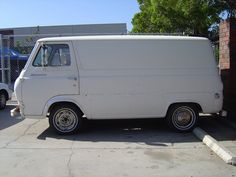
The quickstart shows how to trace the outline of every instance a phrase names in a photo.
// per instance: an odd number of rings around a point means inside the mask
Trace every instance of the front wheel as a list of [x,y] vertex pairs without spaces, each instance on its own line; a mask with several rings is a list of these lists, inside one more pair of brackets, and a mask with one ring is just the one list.
[[179,132],[187,132],[192,130],[196,125],[198,121],[199,115],[199,113],[197,109],[194,105],[183,105],[178,104],[171,106],[167,114],[167,115],[166,119],[169,126]]
[[58,134],[63,135],[73,134],[77,132],[81,128],[82,124],[82,113],[77,107],[73,105],[68,104],[66,105],[59,105],[54,107],[50,113],[49,117],[49,121],[50,127],[52,127]]

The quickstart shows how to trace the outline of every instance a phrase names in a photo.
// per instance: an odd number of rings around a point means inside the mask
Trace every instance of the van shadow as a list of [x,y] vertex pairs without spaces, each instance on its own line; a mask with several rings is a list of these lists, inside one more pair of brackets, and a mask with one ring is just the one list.
[[192,133],[177,133],[167,127],[166,122],[162,119],[139,119],[137,120],[100,120],[95,121],[87,120],[84,127],[82,132],[80,132],[76,135],[64,136],[57,135],[53,130],[49,128],[40,134],[37,138],[41,140],[45,140],[48,138],[64,139],[73,141],[77,141],[104,142],[129,142],[144,143],[149,145],[158,146],[166,146],[173,145],[173,143],[188,142],[200,142]]
[[7,105],[5,109],[4,110],[0,110],[0,130],[2,130],[14,125],[22,121],[24,119],[19,118],[21,119],[11,117],[10,114],[10,110],[16,107],[14,106]]
[[201,121],[200,122],[200,127],[205,131],[211,136],[218,141],[232,141],[236,142],[236,134],[235,127],[229,125],[230,123],[233,124],[233,122],[229,122],[228,125],[225,119],[227,118],[212,117],[214,116],[211,117],[202,117]]

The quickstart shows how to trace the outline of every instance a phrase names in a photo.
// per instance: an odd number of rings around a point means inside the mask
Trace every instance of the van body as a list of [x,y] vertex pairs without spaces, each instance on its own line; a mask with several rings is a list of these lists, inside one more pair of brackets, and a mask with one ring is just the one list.
[[[223,88],[212,50],[211,44],[208,39],[199,37],[161,36],[135,36],[123,35],[121,36],[96,36],[64,37],[46,38],[38,40],[24,68],[15,83],[15,92],[20,108],[21,116],[28,118],[43,118],[48,117],[52,119],[58,119],[49,117],[59,109],[73,107],[74,111],[69,114],[65,111],[58,115],[60,120],[55,120],[51,124],[63,124],[65,131],[59,131],[59,133],[70,133],[74,131],[66,130],[65,126],[68,119],[73,119],[71,124],[82,123],[74,120],[73,116],[84,117],[88,119],[115,119],[168,117],[168,112],[170,122],[181,120],[183,125],[195,113],[197,118],[199,112],[208,113],[216,113],[221,110],[223,97],[222,92]],[[196,122],[194,119],[194,124],[189,127],[182,128],[174,127],[175,129],[183,131],[192,129]],[[192,110],[192,112],[186,113],[186,108]],[[180,107],[185,108],[174,112]],[[176,118],[173,117],[175,113]]]

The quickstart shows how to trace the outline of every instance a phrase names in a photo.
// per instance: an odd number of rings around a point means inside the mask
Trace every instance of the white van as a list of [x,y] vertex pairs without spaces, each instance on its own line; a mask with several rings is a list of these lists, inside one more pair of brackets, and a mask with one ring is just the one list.
[[208,113],[216,113],[220,111],[222,107],[222,84],[213,54],[211,45],[208,39],[197,37],[161,36],[134,36],[124,35],[122,36],[114,36],[64,37],[46,38],[38,40],[25,67],[16,81],[14,89],[19,103],[21,115],[27,118],[42,118],[49,117],[50,126],[60,134],[69,134],[78,131],[81,127],[84,118],[91,119],[116,119],[139,118],[150,118],[165,117],[170,126],[179,131],[190,131],[196,124],[199,116],[199,112]]

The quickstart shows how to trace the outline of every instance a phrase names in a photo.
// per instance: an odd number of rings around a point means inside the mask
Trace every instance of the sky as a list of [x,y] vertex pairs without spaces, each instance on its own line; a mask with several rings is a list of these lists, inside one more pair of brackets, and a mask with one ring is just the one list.
[[39,26],[69,25],[90,24],[96,24],[119,23],[126,23],[129,32],[132,28],[131,21],[135,13],[139,12],[139,8],[137,0],[0,0],[0,9],[2,15],[0,17],[0,28],[24,27]]

